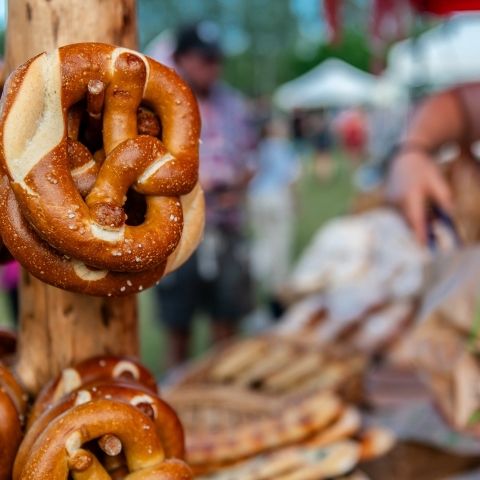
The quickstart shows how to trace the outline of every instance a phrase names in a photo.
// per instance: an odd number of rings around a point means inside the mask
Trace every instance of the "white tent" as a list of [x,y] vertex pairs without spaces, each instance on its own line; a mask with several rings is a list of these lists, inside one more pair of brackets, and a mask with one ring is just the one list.
[[304,108],[309,109],[334,106],[342,107],[368,103],[371,99],[376,85],[376,80],[374,76],[360,70],[338,59],[328,59],[305,74],[279,87],[274,93],[274,103],[283,110],[291,110],[295,108]]
[[480,58],[478,49],[480,44],[480,15],[458,15],[447,22],[432,29],[423,34],[416,40],[410,39],[397,43],[390,51],[386,75],[407,86],[422,85],[428,85],[435,89],[459,83],[480,79]]

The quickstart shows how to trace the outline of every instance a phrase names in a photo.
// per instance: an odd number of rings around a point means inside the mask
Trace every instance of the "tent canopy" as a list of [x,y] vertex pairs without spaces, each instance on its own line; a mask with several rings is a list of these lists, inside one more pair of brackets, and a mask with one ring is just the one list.
[[409,39],[398,43],[391,49],[388,60],[387,76],[408,86],[423,85],[428,85],[435,89],[459,83],[480,79],[480,63],[478,49],[480,42],[480,15],[474,15],[460,15],[443,24],[428,31],[416,39]]
[[291,110],[298,108],[312,109],[323,107],[340,107],[364,104],[371,100],[377,80],[374,76],[360,70],[338,59],[328,59],[305,74],[279,87],[274,93],[274,103],[283,110]]

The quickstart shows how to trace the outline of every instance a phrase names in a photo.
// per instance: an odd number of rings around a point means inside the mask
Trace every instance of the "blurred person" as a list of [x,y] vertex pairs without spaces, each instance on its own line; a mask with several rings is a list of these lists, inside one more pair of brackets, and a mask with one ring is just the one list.
[[408,127],[396,149],[391,166],[387,187],[387,196],[400,205],[413,229],[419,242],[427,243],[427,215],[429,208],[433,205],[441,209],[448,214],[452,212],[454,201],[451,190],[436,161],[436,157],[443,147],[451,145],[471,150],[472,145],[480,139],[480,82],[459,86],[433,95],[424,101],[416,110]]
[[290,119],[290,128],[294,145],[297,151],[299,156],[304,156],[309,152],[309,148],[307,140],[307,115],[305,111],[298,108],[294,110]]
[[335,120],[334,124],[336,133],[340,143],[348,157],[356,164],[363,160],[366,150],[368,138],[367,129],[367,118],[363,109],[359,107],[355,107],[342,111]]
[[310,140],[314,153],[314,162],[315,172],[318,178],[323,181],[327,181],[331,178],[334,172],[334,164],[332,155],[333,141],[330,122],[326,111],[323,109],[312,114],[310,120]]
[[278,318],[283,310],[281,300],[281,290],[289,272],[294,231],[294,197],[293,186],[299,175],[299,163],[294,146],[289,137],[287,124],[280,119],[276,119],[269,122],[264,129],[264,134],[258,146],[257,153],[257,170],[249,190],[249,209],[253,233],[252,256],[252,271],[267,297],[273,318]]
[[210,315],[213,340],[220,341],[233,335],[241,318],[250,310],[252,302],[248,255],[248,247],[245,240],[245,195],[253,170],[250,163],[250,154],[252,143],[247,105],[242,95],[220,81],[223,57],[216,25],[208,22],[186,27],[179,31],[174,54],[175,67],[179,73],[190,85],[197,97],[202,120],[202,129],[200,151],[200,181],[205,192],[207,212],[204,239],[197,251],[185,265],[164,279],[159,287],[161,317],[168,330],[171,353],[170,364],[176,364],[187,359],[194,316],[201,308]]

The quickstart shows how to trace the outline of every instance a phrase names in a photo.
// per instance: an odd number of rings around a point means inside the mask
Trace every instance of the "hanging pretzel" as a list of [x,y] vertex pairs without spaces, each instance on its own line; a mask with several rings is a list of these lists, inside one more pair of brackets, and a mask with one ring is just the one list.
[[[120,440],[129,471],[128,479],[149,479],[162,478],[154,472],[169,471],[164,462],[165,455],[152,420],[138,409],[125,403],[102,399],[89,402],[72,408],[50,423],[33,445],[30,454],[22,468],[15,467],[14,480],[35,480],[39,479],[64,480],[71,474],[76,479],[88,479],[109,478],[107,472],[96,459],[93,453],[85,449],[88,442],[102,437],[107,434],[113,435]],[[189,468],[179,463],[178,469],[185,479],[193,478],[185,475]],[[165,480],[176,479],[174,470],[164,476]]]
[[[91,43],[70,45],[32,59],[16,70],[8,80],[3,98],[0,122],[1,163],[5,176],[0,185],[0,230],[5,243],[14,256],[34,275],[46,282],[59,287],[96,295],[121,295],[136,292],[154,284],[161,276],[182,264],[197,245],[203,229],[203,195],[198,184],[198,149],[200,126],[198,110],[192,93],[173,71],[136,52],[107,45]],[[147,205],[141,224],[130,225],[125,205],[130,188],[144,196]],[[99,120],[103,113],[103,143],[98,145]],[[86,121],[79,106],[86,99]],[[151,109],[147,115],[138,111],[143,104]],[[93,156],[83,142],[96,151]],[[156,129],[157,115],[161,125]],[[161,140],[155,136],[161,132]]]
[[66,395],[86,385],[97,382],[104,381],[118,380],[125,382],[131,381],[144,386],[152,393],[157,394],[158,392],[155,379],[149,371],[140,363],[134,359],[128,357],[110,356],[101,356],[88,359],[72,367],[63,370],[59,376],[47,384],[39,394],[31,411],[28,422],[28,426],[31,426],[36,419],[47,409],[51,407]]

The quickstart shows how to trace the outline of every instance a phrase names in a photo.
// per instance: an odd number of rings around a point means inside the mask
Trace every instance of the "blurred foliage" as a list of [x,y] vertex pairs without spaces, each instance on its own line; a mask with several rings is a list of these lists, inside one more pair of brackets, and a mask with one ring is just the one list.
[[2,57],[4,56],[5,48],[5,30],[0,30],[0,56]]
[[281,74],[283,81],[291,79],[309,70],[325,60],[332,57],[338,58],[362,70],[369,71],[371,60],[371,55],[365,35],[357,31],[348,30],[344,32],[340,43],[336,45],[325,43],[318,46],[314,55],[309,58],[300,58],[291,52],[290,57],[284,65],[284,70]]
[[[352,0],[349,4],[349,13],[342,41],[339,45],[328,45],[325,41],[325,28],[320,9],[320,1],[278,0],[204,0],[195,2],[190,0],[139,0],[140,39],[143,47],[159,33],[167,29],[174,30],[181,24],[204,20],[214,20],[218,25],[227,46],[236,38],[237,45],[243,43],[243,48],[228,55],[225,67],[225,77],[229,83],[249,94],[256,95],[271,93],[273,89],[282,83],[300,75],[329,57],[338,57],[363,70],[368,70],[370,59],[365,31],[354,30],[360,25],[366,25],[368,9],[363,8]],[[306,4],[310,10],[304,11]]]
[[[140,39],[143,47],[160,32],[166,29],[175,30],[179,25],[204,20],[213,20],[218,24],[227,47],[231,39],[241,50],[227,56],[225,71],[227,80],[236,87],[251,94],[258,94],[271,91],[279,82],[279,73],[285,51],[290,45],[294,45],[298,36],[298,19],[293,15],[290,0],[277,0],[273,9],[271,0],[203,0],[199,3],[188,0],[139,0]],[[268,11],[268,15],[259,13]]]

